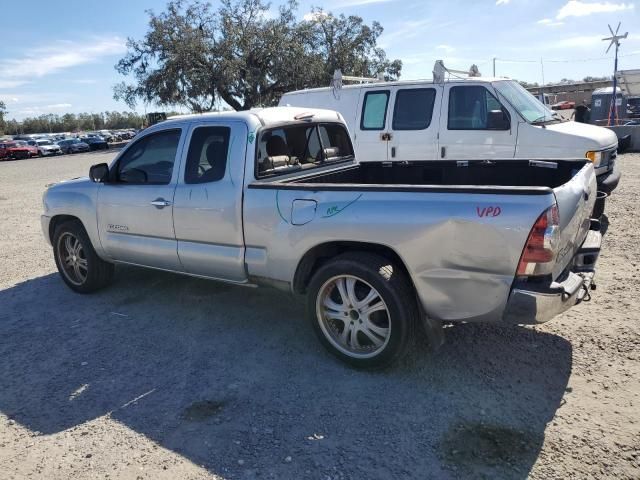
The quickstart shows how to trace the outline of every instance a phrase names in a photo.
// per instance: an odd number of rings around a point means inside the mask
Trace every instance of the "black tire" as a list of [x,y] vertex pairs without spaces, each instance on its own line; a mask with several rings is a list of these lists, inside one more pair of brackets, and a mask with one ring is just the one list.
[[[314,273],[307,290],[307,316],[320,341],[328,351],[344,362],[354,367],[366,369],[385,367],[399,360],[408,350],[413,339],[418,317],[418,312],[413,287],[410,280],[399,266],[393,262],[379,255],[363,252],[351,252],[340,255],[323,265]],[[382,315],[389,331],[384,343],[376,351],[373,344],[368,346],[372,351],[365,357],[353,352],[347,352],[336,345],[341,342],[334,337],[342,336],[345,331],[339,331],[340,323],[333,322],[333,335],[329,330],[332,320],[325,319],[321,313],[323,298],[335,299],[325,296],[333,281],[343,275],[356,280],[356,284],[375,289],[387,308]],[[356,330],[355,335],[362,339],[369,340]],[[347,328],[346,320],[341,320],[343,328]],[[364,298],[355,295],[359,302]],[[357,308],[354,317],[359,318]],[[372,300],[370,304],[375,304],[376,300]],[[350,337],[355,333],[350,333],[346,336]],[[363,321],[355,319],[354,323]],[[371,320],[370,313],[367,321]]]
[[[105,261],[98,257],[84,228],[80,221],[76,220],[71,220],[62,223],[55,228],[52,241],[56,265],[63,280],[71,289],[78,293],[90,293],[96,291],[105,287],[112,282],[114,274],[114,264]],[[63,250],[64,246],[63,244],[67,238],[73,238],[77,239],[82,249],[77,258],[82,258],[86,262],[86,266],[83,271],[87,271],[84,279],[77,277],[70,273],[71,267],[64,268]]]

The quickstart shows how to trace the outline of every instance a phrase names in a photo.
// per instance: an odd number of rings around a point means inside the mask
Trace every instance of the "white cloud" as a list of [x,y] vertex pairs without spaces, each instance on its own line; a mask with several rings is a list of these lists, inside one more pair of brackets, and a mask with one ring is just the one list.
[[392,2],[397,0],[344,0],[332,7],[335,8],[346,8],[356,6],[363,6],[367,5]]
[[560,21],[556,21],[547,17],[536,22],[538,24],[543,25],[549,27],[555,27],[564,25],[564,22]]
[[102,57],[121,54],[126,51],[125,40],[118,37],[88,39],[82,43],[63,41],[51,46],[39,48],[29,51],[21,58],[4,59],[0,76],[0,88],[11,88],[29,82],[34,78],[42,77],[69,68],[85,64],[93,63]]
[[409,39],[417,37],[424,34],[423,28],[432,23],[432,19],[424,19],[420,20],[413,20],[401,22],[393,31],[385,31],[378,41],[378,45],[382,48],[389,48],[397,40],[401,40],[405,41]]
[[596,2],[590,3],[577,0],[571,0],[558,11],[556,18],[559,20],[569,17],[576,16],[574,17],[587,16],[596,13],[600,13],[615,12],[634,9],[634,5],[631,3],[613,3],[608,1],[602,2]]
[[435,48],[439,50],[443,50],[444,52],[448,54],[449,54],[456,50],[455,49],[454,47],[446,44],[442,44],[435,47]]
[[16,87],[21,86],[29,82],[25,80],[3,80],[1,77],[2,77],[2,73],[0,73],[0,90],[1,89],[15,88]]
[[511,0],[496,0],[496,5],[505,5],[511,2],[509,1]]
[[46,108],[49,109],[55,110],[66,109],[72,107],[72,104],[68,103],[60,103],[56,104],[46,105]]
[[547,46],[551,48],[574,48],[578,47],[591,48],[598,45],[603,44],[602,37],[598,35],[590,36],[583,35],[581,36],[575,36],[569,37],[562,39],[557,40]]
[[327,12],[321,11],[316,11],[314,12],[309,12],[307,13],[303,16],[303,20],[308,21],[314,21],[329,17],[330,16]]

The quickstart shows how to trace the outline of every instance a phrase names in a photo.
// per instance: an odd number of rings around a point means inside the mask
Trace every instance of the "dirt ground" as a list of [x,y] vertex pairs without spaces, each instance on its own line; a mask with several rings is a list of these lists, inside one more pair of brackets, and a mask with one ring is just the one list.
[[303,318],[302,303],[288,295],[268,289],[247,289],[132,268],[118,268],[116,284],[98,294],[83,296],[71,292],[57,276],[51,252],[40,232],[41,195],[47,183],[85,174],[91,164],[110,159],[113,152],[0,163],[0,479],[212,479],[380,479],[529,478],[540,479],[640,479],[640,174],[640,154],[619,157],[624,176],[621,185],[607,204],[608,225],[593,300],[538,328],[491,325],[459,325],[445,329],[445,344],[435,356],[420,347],[401,364],[385,372],[365,373],[346,368],[324,352]]

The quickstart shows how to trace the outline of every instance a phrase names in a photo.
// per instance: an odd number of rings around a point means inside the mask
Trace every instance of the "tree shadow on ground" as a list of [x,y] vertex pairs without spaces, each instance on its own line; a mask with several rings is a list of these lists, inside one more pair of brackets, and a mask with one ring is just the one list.
[[325,353],[305,321],[302,304],[292,296],[270,289],[249,289],[132,268],[119,268],[115,286],[94,295],[77,295],[67,289],[57,275],[48,275],[0,291],[0,411],[33,431],[50,435],[106,415],[223,477],[234,478],[472,478],[526,478],[542,447],[545,428],[560,405],[571,370],[572,346],[561,337],[527,328],[486,325],[463,325],[445,328],[445,345],[433,356],[422,346],[400,364],[383,372],[359,372],[344,366]]

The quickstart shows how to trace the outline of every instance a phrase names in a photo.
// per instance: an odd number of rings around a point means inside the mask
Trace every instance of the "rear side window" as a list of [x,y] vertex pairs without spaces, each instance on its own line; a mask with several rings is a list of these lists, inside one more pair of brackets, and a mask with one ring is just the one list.
[[328,162],[347,160],[353,157],[353,148],[346,129],[340,124],[322,123],[324,124],[302,124],[290,125],[263,131],[257,143],[256,164],[256,177],[259,178],[288,173],[298,170],[309,169],[320,166]]
[[372,91],[365,94],[360,126],[362,130],[384,130],[388,103],[389,91]]
[[217,181],[223,178],[226,170],[230,133],[230,127],[198,127],[193,131],[188,152],[185,173],[185,183],[189,184],[202,183]]
[[489,113],[493,110],[501,110],[502,107],[498,100],[485,88],[481,86],[455,86],[450,89],[449,95],[448,118],[448,130],[484,130],[490,128],[489,121]]
[[419,89],[403,89],[397,91],[394,107],[392,126],[392,130],[420,130],[428,128],[431,122],[433,112],[436,90],[431,88],[423,88]]

